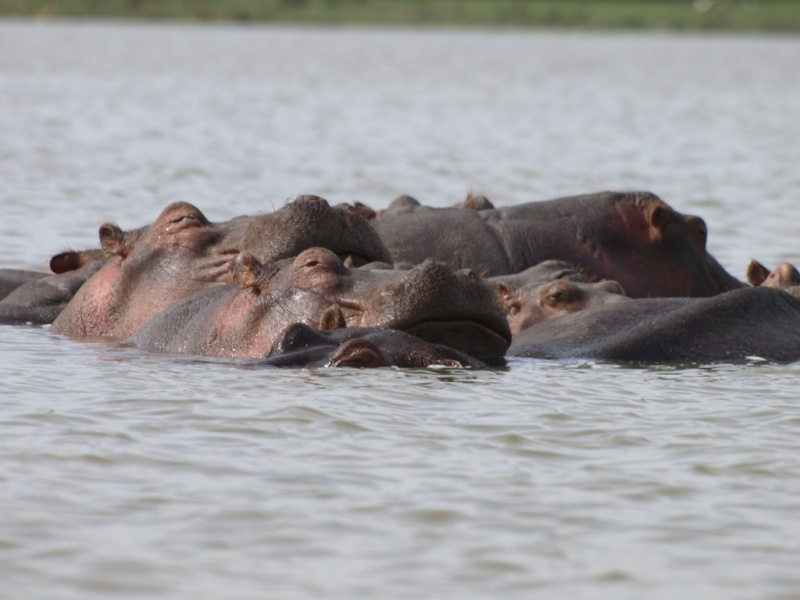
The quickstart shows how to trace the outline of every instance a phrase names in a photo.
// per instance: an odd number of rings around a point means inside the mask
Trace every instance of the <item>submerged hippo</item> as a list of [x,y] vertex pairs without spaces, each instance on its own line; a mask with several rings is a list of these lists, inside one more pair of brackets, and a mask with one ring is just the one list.
[[438,261],[427,260],[407,271],[347,268],[336,254],[324,248],[312,248],[283,265],[262,265],[251,256],[243,255],[236,259],[234,271],[238,285],[217,286],[196,293],[157,317],[136,332],[130,340],[135,346],[154,351],[238,358],[259,358],[271,355],[283,329],[298,321],[322,330],[356,327],[376,327],[403,330],[428,342],[445,344],[475,357],[502,357],[511,339],[506,320],[492,291],[471,271],[455,271]]
[[517,335],[535,324],[567,314],[606,304],[631,301],[616,281],[605,281],[593,283],[557,279],[546,283],[514,287],[501,282],[496,284],[495,289],[508,320],[512,336]]
[[271,357],[260,361],[259,365],[281,367],[345,367],[354,368],[401,367],[411,368],[438,365],[453,367],[486,367],[485,363],[462,352],[440,344],[431,344],[403,331],[379,328],[351,328],[320,331],[301,323],[293,323],[280,334]]
[[102,267],[108,257],[102,250],[65,251],[52,257],[50,263],[52,274],[40,273],[18,286],[0,301],[0,324],[33,324],[40,325],[52,323],[72,299],[77,290],[95,273]]
[[800,286],[800,273],[794,265],[786,262],[782,263],[770,270],[762,264],[755,260],[751,260],[746,272],[748,281],[751,285],[787,289]]
[[765,287],[746,287],[708,298],[649,298],[602,304],[533,325],[515,336],[506,355],[513,356],[551,359],[584,358],[643,363],[687,363],[738,362],[754,357],[781,362],[800,360],[800,300],[782,290]]
[[516,273],[545,260],[556,259],[564,261],[593,280],[617,280],[630,297],[667,296],[708,296],[745,286],[726,271],[706,250],[707,228],[702,218],[678,213],[656,196],[647,192],[604,192],[486,210],[465,210],[461,208],[428,208],[406,197],[386,210],[378,212],[373,220],[395,261],[417,263],[429,257],[444,261],[456,268],[470,268],[486,276]]
[[194,293],[210,286],[234,282],[230,264],[240,252],[247,252],[264,263],[294,256],[310,246],[325,246],[354,265],[374,261],[391,261],[391,257],[375,231],[356,209],[344,204],[332,207],[323,199],[315,196],[302,196],[273,213],[237,218],[225,222],[211,223],[196,206],[186,202],[174,203],[165,208],[153,224],[143,228],[136,237],[127,236],[115,224],[107,223],[101,226],[99,232],[101,246],[111,257],[105,265],[85,283],[53,324],[52,332],[77,337],[100,337],[124,339],[155,316]]
[[46,276],[49,274],[38,271],[27,270],[19,269],[5,268],[0,270],[0,301],[6,297],[17,288],[25,284]]

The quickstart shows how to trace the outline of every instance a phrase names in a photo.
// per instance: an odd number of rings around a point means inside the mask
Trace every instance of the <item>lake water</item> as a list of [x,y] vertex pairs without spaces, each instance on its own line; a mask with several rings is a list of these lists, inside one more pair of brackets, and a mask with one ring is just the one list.
[[[562,363],[515,359],[498,370],[266,370],[226,361],[152,355],[131,349],[57,338],[47,328],[1,327],[0,332],[0,597],[33,599],[140,598],[735,598],[800,598],[800,363],[637,368],[586,361]],[[402,192],[439,207],[459,202],[470,189],[504,205],[608,189],[646,189],[708,222],[710,251],[740,279],[751,256],[771,266],[782,260],[800,262],[795,211],[800,190],[800,38],[790,37],[518,31],[476,31],[0,21],[0,267],[45,268],[48,256],[67,247],[96,247],[98,224],[111,218],[127,229],[151,222],[169,201],[190,200],[214,220],[274,209],[301,192],[319,194],[334,202],[361,201],[380,209]]]

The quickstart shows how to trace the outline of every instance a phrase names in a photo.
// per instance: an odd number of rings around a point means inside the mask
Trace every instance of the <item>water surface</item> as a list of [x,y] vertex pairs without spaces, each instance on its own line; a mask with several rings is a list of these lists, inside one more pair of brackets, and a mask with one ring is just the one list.
[[[794,598],[800,594],[800,412],[797,408],[798,365],[763,364],[638,368],[581,361],[564,363],[514,359],[503,370],[269,370],[231,362],[151,355],[133,349],[63,340],[44,328],[4,327],[0,329],[2,468],[0,472],[0,579],[9,597],[40,598],[531,598]],[[738,278],[752,256],[771,266],[782,260],[799,261],[794,213],[800,182],[800,78],[796,77],[800,40],[788,37],[504,31],[465,31],[0,21],[0,266],[45,268],[47,257],[63,248],[96,246],[98,224],[111,218],[127,229],[148,223],[169,201],[190,200],[214,220],[276,208],[300,193],[316,193],[336,202],[359,200],[380,209],[401,192],[438,207],[453,204],[471,190],[503,205],[607,189],[649,189],[678,209],[707,219],[711,252]]]

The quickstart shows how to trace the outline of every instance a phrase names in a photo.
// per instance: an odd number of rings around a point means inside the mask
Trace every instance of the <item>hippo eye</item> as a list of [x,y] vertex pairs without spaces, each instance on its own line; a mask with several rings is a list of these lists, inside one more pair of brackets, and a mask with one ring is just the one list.
[[557,292],[547,296],[548,303],[553,304],[562,303],[567,302],[568,298],[566,294],[562,292]]
[[196,216],[191,214],[186,214],[188,215],[183,215],[173,220],[171,220],[169,224],[172,225],[180,223],[185,223],[196,222],[197,220]]
[[319,260],[313,259],[308,261],[303,265],[306,267],[315,267],[319,265],[320,264]]

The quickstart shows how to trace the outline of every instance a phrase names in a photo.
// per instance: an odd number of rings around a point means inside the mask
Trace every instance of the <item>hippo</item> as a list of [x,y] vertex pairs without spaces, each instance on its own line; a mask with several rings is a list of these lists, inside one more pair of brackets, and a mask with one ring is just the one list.
[[325,246],[353,265],[376,261],[391,262],[391,257],[373,227],[351,206],[343,204],[333,207],[317,196],[300,196],[273,213],[238,217],[225,222],[211,223],[196,206],[187,202],[176,202],[166,207],[153,224],[141,229],[137,236],[126,235],[116,224],[106,223],[99,228],[100,245],[112,258],[85,283],[51,326],[54,333],[75,337],[125,339],[155,316],[196,292],[211,286],[234,282],[230,263],[243,251],[265,263],[295,256],[310,246]]
[[28,277],[26,282],[18,286],[0,301],[0,324],[24,324],[43,325],[52,323],[66,306],[85,281],[100,269],[108,258],[101,249],[66,251],[53,256],[50,261],[51,274],[37,272],[35,276]]
[[17,288],[25,284],[49,275],[43,272],[30,270],[8,268],[4,268],[0,270],[0,301],[6,297]]
[[512,336],[516,336],[521,332],[538,323],[570,313],[605,304],[631,301],[616,281],[605,280],[600,282],[588,283],[566,279],[556,279],[545,283],[515,287],[500,282],[496,284],[495,289],[508,320]]
[[320,331],[302,323],[294,323],[285,329],[277,339],[272,356],[256,363],[263,366],[282,367],[335,367],[366,368],[389,367],[420,368],[436,365],[461,368],[468,367],[475,368],[486,367],[485,363],[464,353],[440,344],[431,344],[405,332],[393,329],[375,328],[351,328]]
[[544,260],[555,259],[564,261],[593,281],[605,279],[618,281],[629,297],[709,296],[746,286],[726,271],[706,250],[707,227],[700,217],[678,213],[657,196],[648,192],[603,192],[485,210],[465,210],[461,208],[433,208],[421,206],[414,198],[403,197],[383,211],[378,211],[372,220],[396,262],[418,263],[429,257],[444,261],[454,268],[470,268],[485,276],[517,273]]
[[554,280],[563,280],[588,283],[590,278],[576,270],[570,265],[563,261],[550,259],[540,262],[518,273],[498,275],[485,278],[490,285],[495,286],[502,284],[510,288],[535,287]]
[[749,264],[746,271],[748,281],[751,285],[786,289],[800,286],[800,273],[792,264],[785,262],[780,264],[770,271],[767,267],[753,259]]
[[552,359],[572,359],[576,358],[639,363],[686,363],[743,362],[756,357],[775,362],[800,361],[800,300],[783,290],[766,287],[745,287],[707,298],[645,298],[597,305],[536,324],[514,336],[506,356]]
[[477,358],[503,356],[511,337],[507,322],[494,294],[472,271],[455,271],[439,261],[427,260],[407,271],[397,270],[348,268],[336,254],[324,248],[312,248],[301,253],[292,261],[266,265],[245,253],[234,259],[235,285],[214,286],[196,293],[159,315],[132,335],[129,342],[145,350],[234,358],[264,358],[274,353],[281,331],[296,321],[323,330],[357,327],[376,327],[402,330],[432,344],[444,344]]

